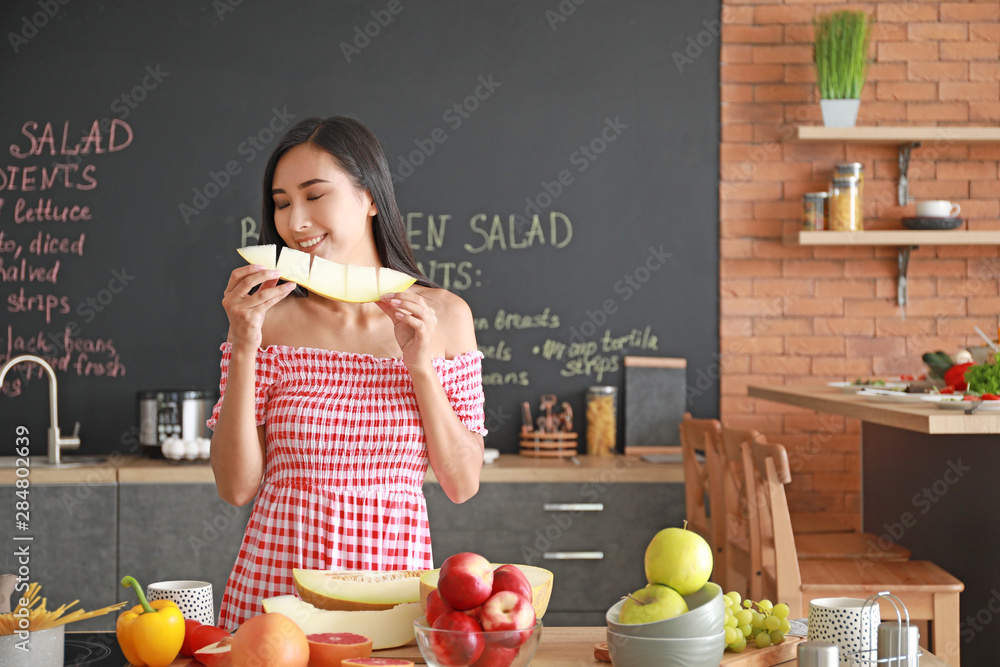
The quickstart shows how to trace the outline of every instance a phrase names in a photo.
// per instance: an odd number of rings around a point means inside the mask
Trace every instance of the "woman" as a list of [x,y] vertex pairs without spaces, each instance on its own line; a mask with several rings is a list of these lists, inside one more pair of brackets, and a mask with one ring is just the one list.
[[224,593],[219,624],[231,630],[262,610],[261,599],[294,592],[291,568],[388,570],[433,568],[425,501],[421,487],[428,462],[449,499],[462,503],[477,492],[483,452],[484,423],[481,366],[470,309],[458,295],[433,287],[418,271],[394,197],[388,165],[378,141],[366,126],[349,117],[304,120],[286,134],[265,167],[261,244],[275,243],[344,264],[391,267],[418,277],[418,284],[374,303],[355,304],[325,299],[288,283],[278,285],[278,272],[249,265],[233,270],[222,301],[231,325],[223,348],[221,397],[208,424],[213,430],[211,461],[220,497],[236,506],[257,498],[238,557]]

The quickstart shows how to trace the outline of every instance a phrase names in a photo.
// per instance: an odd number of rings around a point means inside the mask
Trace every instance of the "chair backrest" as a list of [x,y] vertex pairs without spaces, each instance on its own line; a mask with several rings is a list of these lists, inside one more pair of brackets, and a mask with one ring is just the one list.
[[739,543],[749,546],[747,571],[741,573],[748,585],[748,594],[756,595],[758,590],[754,579],[759,576],[760,564],[756,558],[758,538],[757,533],[756,503],[750,502],[752,489],[747,483],[745,458],[743,452],[743,443],[766,442],[766,438],[757,430],[723,426],[721,433],[723,477],[722,491],[725,495],[725,505],[724,527],[727,543]]
[[803,597],[801,590],[801,577],[790,515],[784,487],[791,479],[788,457],[784,445],[761,442],[752,442],[745,449],[748,465],[747,480],[754,488],[753,500],[757,507],[756,517],[758,525],[762,594],[767,599],[784,601],[798,618],[805,613]]
[[[690,413],[685,413],[679,427],[685,477],[686,516],[689,528],[702,535],[715,548],[717,544],[711,518],[714,502],[711,497],[711,479],[709,465],[710,450],[716,449],[722,424],[716,419],[694,419]],[[698,452],[704,453],[705,461],[699,461]]]

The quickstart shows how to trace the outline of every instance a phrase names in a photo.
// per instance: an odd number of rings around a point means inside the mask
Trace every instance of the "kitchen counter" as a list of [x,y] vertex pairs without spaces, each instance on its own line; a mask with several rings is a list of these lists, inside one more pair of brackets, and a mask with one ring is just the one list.
[[[681,463],[649,463],[636,456],[593,457],[584,455],[577,457],[579,464],[557,459],[539,459],[513,454],[504,454],[493,463],[484,465],[481,475],[480,483],[557,482],[581,483],[592,482],[683,482],[683,467]],[[133,456],[111,455],[107,461],[91,465],[61,468],[34,467],[30,469],[31,484],[54,484],[151,483],[155,484],[214,483],[214,477],[208,460],[188,461],[174,461]],[[0,484],[13,484],[17,476],[14,468],[0,469]],[[425,482],[436,483],[433,471],[428,469]]]
[[1000,434],[1000,411],[978,411],[971,415],[955,410],[942,410],[932,403],[920,402],[905,403],[873,402],[855,393],[848,393],[823,385],[792,385],[788,386],[749,386],[748,393],[751,397],[765,399],[831,414],[836,414],[870,423],[927,434]]

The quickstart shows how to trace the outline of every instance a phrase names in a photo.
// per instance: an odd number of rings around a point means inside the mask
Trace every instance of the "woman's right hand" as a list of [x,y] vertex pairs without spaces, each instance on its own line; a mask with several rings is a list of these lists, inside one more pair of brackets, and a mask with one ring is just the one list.
[[[255,350],[260,346],[262,337],[261,330],[266,312],[292,291],[297,284],[289,282],[277,287],[280,271],[267,269],[259,264],[236,268],[231,274],[222,302],[230,323],[229,340],[234,347]],[[259,289],[251,295],[251,290],[259,285]]]

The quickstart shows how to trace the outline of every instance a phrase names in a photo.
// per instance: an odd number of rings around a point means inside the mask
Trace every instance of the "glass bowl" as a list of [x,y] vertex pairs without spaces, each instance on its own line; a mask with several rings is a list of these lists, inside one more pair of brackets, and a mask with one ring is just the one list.
[[[493,667],[525,667],[529,665],[537,649],[541,636],[542,622],[537,620],[534,627],[522,632],[530,633],[520,646],[510,647],[512,632],[480,632],[470,633],[459,631],[435,629],[427,625],[425,616],[414,621],[414,629],[418,648],[429,667],[464,667],[478,660]],[[468,656],[467,649],[482,644],[482,652],[473,649],[475,659],[469,660],[464,656]]]

